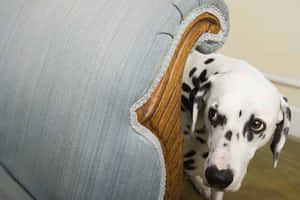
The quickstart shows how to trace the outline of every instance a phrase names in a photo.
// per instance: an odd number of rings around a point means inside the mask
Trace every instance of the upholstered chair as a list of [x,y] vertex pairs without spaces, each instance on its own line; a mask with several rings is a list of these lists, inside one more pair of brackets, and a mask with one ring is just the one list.
[[121,1],[87,0],[83,1],[73,0],[16,1],[8,0],[1,0],[0,7],[0,199],[9,200],[65,200],[69,199],[100,200],[155,200],[178,200],[183,179],[183,146],[180,113],[180,98],[181,82],[184,65],[190,50],[196,48],[203,53],[210,53],[222,46],[227,37],[229,28],[227,7],[222,0],[137,0]]

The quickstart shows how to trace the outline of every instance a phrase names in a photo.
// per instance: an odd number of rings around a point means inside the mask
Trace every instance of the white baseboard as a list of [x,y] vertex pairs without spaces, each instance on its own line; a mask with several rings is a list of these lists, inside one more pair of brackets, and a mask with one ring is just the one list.
[[300,109],[299,107],[291,106],[292,114],[292,120],[290,134],[292,135],[300,138]]

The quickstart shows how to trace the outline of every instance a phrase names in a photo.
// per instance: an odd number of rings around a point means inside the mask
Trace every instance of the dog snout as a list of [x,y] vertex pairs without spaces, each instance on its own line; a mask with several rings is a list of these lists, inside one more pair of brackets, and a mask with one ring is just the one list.
[[233,173],[231,169],[224,169],[220,170],[214,165],[209,167],[205,170],[205,177],[209,186],[215,188],[220,189],[224,189],[232,183],[233,179]]

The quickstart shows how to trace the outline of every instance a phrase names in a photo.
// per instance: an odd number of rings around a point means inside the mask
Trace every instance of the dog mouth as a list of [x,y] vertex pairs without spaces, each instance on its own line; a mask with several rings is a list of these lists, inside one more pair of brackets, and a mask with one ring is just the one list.
[[203,181],[203,182],[205,186],[206,186],[217,191],[222,192],[236,192],[238,189],[231,188],[230,186],[223,188],[217,186],[213,186],[209,184],[208,184],[206,180]]
[[236,190],[229,189],[226,187],[221,187],[217,185],[212,185],[208,184],[206,180],[203,181],[205,182],[203,182],[205,186],[206,186],[217,191],[222,192],[231,192]]
[[228,186],[224,188],[225,187],[219,187],[216,185],[210,185],[204,177],[203,184],[206,186],[217,191],[222,192],[234,192],[238,191],[241,185],[241,183],[236,184],[235,182],[232,183]]

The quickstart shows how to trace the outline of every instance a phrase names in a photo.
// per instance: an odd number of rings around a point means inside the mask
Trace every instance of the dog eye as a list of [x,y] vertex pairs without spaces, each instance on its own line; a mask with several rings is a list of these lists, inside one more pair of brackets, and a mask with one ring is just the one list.
[[210,108],[208,114],[208,118],[212,121],[217,121],[218,117],[218,113],[216,109],[212,108]]
[[255,119],[255,121],[254,119],[250,126],[250,128],[253,132],[258,133],[259,133],[265,130],[265,123],[259,119]]

